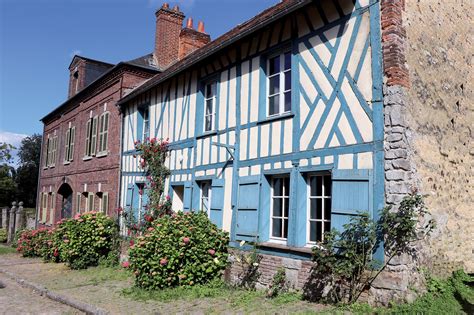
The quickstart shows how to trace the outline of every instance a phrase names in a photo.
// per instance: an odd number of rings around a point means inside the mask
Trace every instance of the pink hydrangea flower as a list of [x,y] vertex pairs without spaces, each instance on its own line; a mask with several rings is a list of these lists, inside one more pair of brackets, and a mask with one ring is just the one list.
[[165,258],[162,258],[160,261],[160,265],[165,266],[168,262],[169,261]]
[[213,249],[209,249],[208,252],[211,256],[214,256],[215,254],[215,250]]
[[184,237],[183,240],[184,243],[187,244],[190,242],[190,238],[188,237]]
[[125,268],[129,268],[130,267],[130,263],[128,261],[124,261],[122,264],[122,267]]

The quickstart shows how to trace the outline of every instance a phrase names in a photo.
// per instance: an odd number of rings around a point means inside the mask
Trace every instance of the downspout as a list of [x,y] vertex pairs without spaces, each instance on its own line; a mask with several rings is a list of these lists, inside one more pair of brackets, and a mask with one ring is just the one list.
[[[119,107],[120,121],[121,127],[120,125],[119,144],[119,166],[118,173],[119,177],[118,188],[119,188],[116,194],[116,209],[120,208],[120,202],[121,202],[120,198],[122,186],[122,163],[123,153],[122,155],[123,149],[123,135],[124,121],[123,123],[124,116],[120,105]],[[120,86],[119,90],[120,98],[122,98],[123,86],[123,75],[120,79]],[[119,230],[121,229],[120,222],[120,217],[117,210],[117,223],[119,224]]]

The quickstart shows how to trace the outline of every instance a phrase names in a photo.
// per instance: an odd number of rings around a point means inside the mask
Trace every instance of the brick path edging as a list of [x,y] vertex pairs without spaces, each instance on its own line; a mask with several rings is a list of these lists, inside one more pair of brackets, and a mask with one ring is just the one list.
[[0,272],[6,275],[15,281],[21,286],[31,289],[35,292],[52,300],[69,306],[81,311],[85,312],[86,314],[97,315],[102,315],[109,314],[107,311],[93,305],[76,300],[65,295],[60,294],[49,290],[45,287],[41,285],[24,279],[20,277],[15,274],[1,268],[0,267]]

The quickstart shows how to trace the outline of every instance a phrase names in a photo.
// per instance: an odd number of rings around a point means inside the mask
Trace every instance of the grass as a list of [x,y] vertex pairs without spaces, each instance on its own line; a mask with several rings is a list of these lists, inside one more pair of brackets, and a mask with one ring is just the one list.
[[5,254],[7,254],[16,253],[16,249],[2,244],[0,244],[0,255]]

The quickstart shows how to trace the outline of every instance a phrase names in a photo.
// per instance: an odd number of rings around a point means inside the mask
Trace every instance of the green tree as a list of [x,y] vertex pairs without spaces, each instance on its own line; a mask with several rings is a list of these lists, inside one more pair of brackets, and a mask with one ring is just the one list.
[[11,150],[15,149],[15,147],[9,144],[5,143],[0,143],[0,206],[5,206],[9,205],[13,201],[11,196],[14,196],[16,192],[16,185],[14,180],[15,172],[14,168],[8,164],[12,162]]
[[23,201],[25,207],[35,207],[36,202],[37,188],[39,169],[42,136],[38,134],[34,134],[23,139],[20,146],[18,154],[20,164],[16,172],[15,181],[17,185],[17,194],[16,194],[18,201]]

